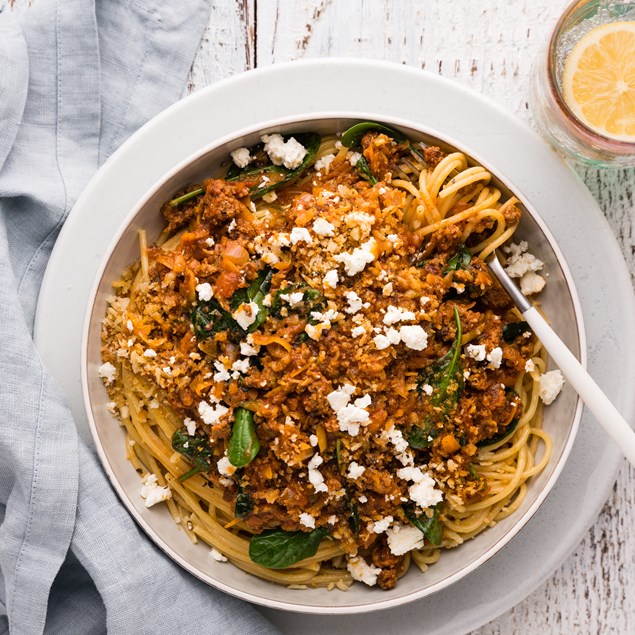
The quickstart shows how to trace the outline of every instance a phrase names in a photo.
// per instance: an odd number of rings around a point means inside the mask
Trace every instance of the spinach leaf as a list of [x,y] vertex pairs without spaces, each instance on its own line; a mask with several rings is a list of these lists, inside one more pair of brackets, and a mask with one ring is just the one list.
[[460,359],[462,331],[459,313],[455,304],[454,309],[454,315],[456,326],[456,334],[454,342],[448,352],[442,357],[420,371],[419,380],[419,385],[428,384],[433,387],[432,405],[437,406],[443,405],[448,409],[456,403],[462,389],[464,380]]
[[238,289],[232,296],[229,304],[234,312],[242,304],[253,302],[258,305],[258,312],[255,321],[248,327],[246,332],[251,333],[258,329],[265,321],[268,313],[267,309],[263,303],[264,297],[268,292],[271,285],[271,280],[274,272],[271,268],[265,267],[251,283],[247,288]]
[[468,470],[471,476],[475,479],[480,480],[480,475],[473,464],[471,462],[468,466]]
[[514,432],[517,427],[520,418],[514,418],[510,423],[504,430],[490,438],[482,440],[475,445],[480,448],[487,447],[503,440],[510,436]]
[[179,477],[179,481],[182,482],[200,472],[208,472],[211,466],[211,460],[213,456],[213,449],[209,442],[209,439],[198,436],[192,436],[188,435],[186,429],[184,428],[175,431],[172,437],[172,446],[174,450],[184,455],[194,466],[191,470]]
[[368,164],[367,160],[362,156],[356,163],[356,167],[362,178],[367,181],[374,185],[379,181],[372,173]]
[[228,444],[228,456],[230,463],[236,467],[243,467],[251,462],[256,456],[260,448],[260,444],[255,429],[253,417],[253,413],[245,408],[240,407],[235,409],[234,414],[234,423],[232,429],[232,434]]
[[504,341],[509,344],[513,343],[517,337],[528,331],[531,332],[531,330],[527,322],[523,321],[507,324],[504,326],[502,332]]
[[239,485],[239,490],[236,497],[234,509],[234,516],[240,519],[244,519],[251,515],[254,509],[254,502],[251,496]]
[[185,194],[171,200],[168,203],[170,206],[175,207],[204,193],[204,188],[198,188]]
[[422,532],[431,545],[441,545],[443,527],[439,518],[437,509],[434,509],[432,517],[428,517],[426,514],[416,515],[414,504],[402,506],[405,515],[410,522]]
[[219,332],[226,331],[241,332],[241,329],[230,313],[224,309],[216,299],[213,298],[208,301],[198,303],[192,312],[191,319],[197,339],[201,341],[206,339]]
[[247,170],[248,174],[242,172],[236,175],[228,176],[227,180],[232,181],[255,176],[260,173],[275,172],[282,174],[284,178],[263,187],[256,186],[251,188],[250,193],[252,200],[262,197],[263,195],[291,182],[303,174],[313,163],[321,144],[321,137],[318,133],[309,132],[289,135],[284,135],[285,141],[290,137],[294,137],[300,144],[304,146],[307,152],[302,162],[297,168],[290,170],[281,166],[267,166],[263,168],[255,168]]
[[463,243],[462,244],[455,255],[450,258],[442,271],[442,275],[446,275],[447,273],[461,269],[466,269],[472,260],[471,255]]
[[344,147],[350,148],[359,147],[362,138],[366,132],[373,131],[377,131],[385,134],[398,142],[406,140],[406,136],[399,131],[387,125],[376,122],[362,122],[352,126],[343,133],[341,138],[341,142]]
[[287,174],[289,170],[283,166],[269,165],[263,167],[251,166],[247,166],[244,168],[240,168],[233,163],[226,175],[226,180],[230,181],[246,179],[269,173]]
[[414,427],[410,432],[407,438],[408,445],[414,449],[427,449],[438,435],[438,430],[431,420],[427,419],[424,423],[422,427]]
[[249,555],[252,562],[273,569],[284,569],[304,559],[315,555],[322,539],[330,533],[323,527],[318,527],[309,532],[298,531],[290,532],[279,530],[272,530],[264,532],[251,538],[249,548]]

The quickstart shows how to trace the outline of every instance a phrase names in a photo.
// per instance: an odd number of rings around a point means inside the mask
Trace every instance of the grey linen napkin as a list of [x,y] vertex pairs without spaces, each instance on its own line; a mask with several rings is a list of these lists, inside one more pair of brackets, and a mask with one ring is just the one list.
[[17,0],[12,7],[0,0],[0,565],[0,633],[31,634],[42,633],[186,633],[265,634],[275,631],[252,607],[207,587],[171,562],[143,535],[114,495],[92,449],[80,442],[66,400],[41,362],[30,338],[37,295],[50,251],[68,213],[88,179],[126,137],[148,119],[180,97],[210,9],[208,0],[169,3],[158,0]]

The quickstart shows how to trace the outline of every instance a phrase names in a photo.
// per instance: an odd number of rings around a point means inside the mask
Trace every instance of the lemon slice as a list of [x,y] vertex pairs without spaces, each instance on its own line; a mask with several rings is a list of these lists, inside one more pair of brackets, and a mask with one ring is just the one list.
[[596,27],[589,32],[577,43],[566,60],[563,79],[563,93],[565,101],[573,113],[586,125],[601,135],[622,141],[635,142],[635,21],[619,21]]

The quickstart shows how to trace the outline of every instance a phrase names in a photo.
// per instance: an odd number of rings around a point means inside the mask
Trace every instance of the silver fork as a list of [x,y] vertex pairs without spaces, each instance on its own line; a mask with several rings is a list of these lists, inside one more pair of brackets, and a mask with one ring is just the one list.
[[616,443],[631,464],[635,466],[635,432],[580,363],[536,309],[522,293],[506,272],[494,251],[486,260],[491,271],[511,298],[531,328],[562,372],[564,376],[609,435]]

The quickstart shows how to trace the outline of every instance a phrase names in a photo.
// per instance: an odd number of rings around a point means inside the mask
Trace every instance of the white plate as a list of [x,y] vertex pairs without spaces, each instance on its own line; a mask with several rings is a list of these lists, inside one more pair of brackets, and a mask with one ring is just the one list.
[[[45,276],[36,318],[36,342],[47,365],[66,390],[81,431],[87,435],[79,379],[79,356],[81,323],[92,280],[105,249],[124,216],[156,179],[204,144],[254,122],[337,107],[362,111],[371,108],[378,113],[417,121],[457,138],[493,165],[499,165],[539,211],[557,239],[571,267],[580,294],[590,343],[589,368],[627,418],[635,408],[633,392],[634,367],[624,368],[614,363],[621,351],[635,343],[635,329],[628,319],[635,311],[629,277],[613,235],[589,193],[562,161],[528,129],[476,94],[446,80],[398,65],[348,60],[323,60],[275,66],[233,78],[197,93],[154,118],[116,152],[87,187],[63,228]],[[528,526],[506,549],[461,582],[439,594],[400,609],[367,616],[336,617],[299,616],[268,610],[268,617],[289,632],[315,633],[364,629],[369,633],[389,633],[397,622],[402,633],[458,633],[473,629],[511,607],[547,578],[577,544],[598,513],[611,488],[619,462],[619,454],[593,422],[585,417],[570,459],[556,488]]]

